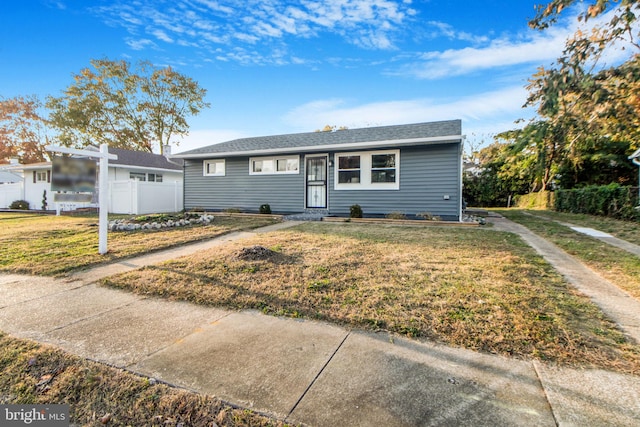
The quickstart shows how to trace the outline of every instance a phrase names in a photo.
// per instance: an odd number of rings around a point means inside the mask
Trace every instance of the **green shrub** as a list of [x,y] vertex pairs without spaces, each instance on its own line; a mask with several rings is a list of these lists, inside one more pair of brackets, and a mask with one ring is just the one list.
[[262,204],[259,208],[259,213],[262,214],[271,214],[272,212],[269,204]]
[[398,211],[394,211],[389,213],[385,216],[387,219],[397,219],[402,220],[406,219],[406,215],[402,212]]
[[542,191],[538,192],[522,195],[515,196],[515,201],[514,205],[519,208],[526,209],[552,209],[554,205],[554,199],[555,193],[548,191]]
[[10,209],[23,210],[29,210],[29,204],[27,201],[23,200],[17,200],[13,202],[12,202],[10,206],[9,207]]
[[614,183],[606,186],[592,186],[563,190],[557,190],[555,196],[554,209],[561,212],[579,213],[586,214],[604,216],[626,220],[640,220],[640,213],[635,208],[638,204],[638,196],[637,189],[632,187],[624,187]]
[[434,215],[429,212],[419,212],[421,213],[417,213],[416,216],[418,218],[422,218],[426,220],[436,221],[440,221],[441,219],[441,217]]
[[355,204],[350,207],[350,218],[362,218],[363,216],[363,211],[360,205],[356,204]]
[[237,208],[226,208],[228,209],[224,209],[223,212],[228,213],[241,213],[242,211],[241,209]]

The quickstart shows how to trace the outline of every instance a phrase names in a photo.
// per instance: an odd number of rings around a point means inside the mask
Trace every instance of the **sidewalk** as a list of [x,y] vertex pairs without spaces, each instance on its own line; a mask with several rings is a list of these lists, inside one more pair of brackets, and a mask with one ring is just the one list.
[[254,234],[240,233],[84,272],[68,280],[0,274],[0,329],[15,336],[53,344],[77,355],[117,366],[199,392],[214,395],[231,403],[275,416],[289,422],[317,426],[353,425],[362,426],[471,425],[475,426],[640,425],[640,381],[638,377],[602,371],[560,368],[538,362],[523,361],[406,339],[389,334],[354,331],[321,322],[266,316],[254,311],[230,311],[140,296],[94,285],[98,278]]

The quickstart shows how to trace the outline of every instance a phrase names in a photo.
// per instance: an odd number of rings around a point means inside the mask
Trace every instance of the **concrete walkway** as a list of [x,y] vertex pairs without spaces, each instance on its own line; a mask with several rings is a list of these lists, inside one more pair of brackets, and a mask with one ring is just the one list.
[[[15,275],[0,275],[0,329],[13,335],[53,344],[77,355],[117,366],[199,392],[214,395],[226,401],[295,423],[317,426],[353,425],[358,426],[445,426],[462,425],[485,426],[606,426],[634,426],[640,424],[640,377],[603,371],[561,368],[541,363],[488,355],[426,342],[418,342],[383,333],[369,333],[351,330],[324,323],[266,316],[253,311],[231,311],[151,298],[97,286],[92,282],[107,275],[179,256],[254,234],[241,233],[84,272],[66,280]],[[260,232],[293,225],[286,223]],[[508,222],[502,221],[498,227],[509,228]]]
[[604,242],[610,245],[620,248],[637,256],[640,257],[640,246],[618,238],[604,232],[590,228],[577,226],[573,224],[560,221],[541,215],[538,215],[523,211],[523,214],[532,216],[550,221],[553,221],[570,228],[580,233],[588,235]]
[[640,302],[625,291],[619,288],[550,242],[542,238],[523,226],[501,217],[490,217],[489,221],[493,223],[496,229],[515,233],[519,235],[559,272],[564,276],[566,280],[590,298],[597,305],[613,320],[621,327],[628,337],[640,344]]

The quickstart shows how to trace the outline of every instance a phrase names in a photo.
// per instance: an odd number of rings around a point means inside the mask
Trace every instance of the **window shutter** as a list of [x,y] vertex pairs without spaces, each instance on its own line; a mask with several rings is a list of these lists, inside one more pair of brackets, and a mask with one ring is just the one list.
[[33,171],[33,181],[34,185],[36,183],[36,179],[37,173],[36,171]]
[[51,181],[51,170],[47,170],[47,182],[50,183]]

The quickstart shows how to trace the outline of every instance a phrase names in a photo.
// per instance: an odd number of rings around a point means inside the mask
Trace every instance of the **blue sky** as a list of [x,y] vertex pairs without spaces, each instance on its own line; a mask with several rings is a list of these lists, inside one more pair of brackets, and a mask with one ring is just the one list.
[[248,0],[19,0],[0,3],[0,96],[7,98],[19,95],[58,96],[72,81],[72,75],[89,66],[90,59],[148,60],[158,66],[171,66],[199,82],[208,91],[207,100],[212,106],[190,121],[191,132],[174,153],[240,137],[312,131],[330,125],[353,128],[462,118],[463,132],[471,142],[490,141],[492,134],[515,127],[514,120],[532,117],[532,112],[522,109],[527,94],[524,87],[538,66],[549,66],[562,52],[566,38],[576,30],[575,13],[568,13],[559,24],[544,32],[529,29],[526,22],[535,15],[534,6],[543,0],[457,2],[441,0],[318,0],[314,1]]

